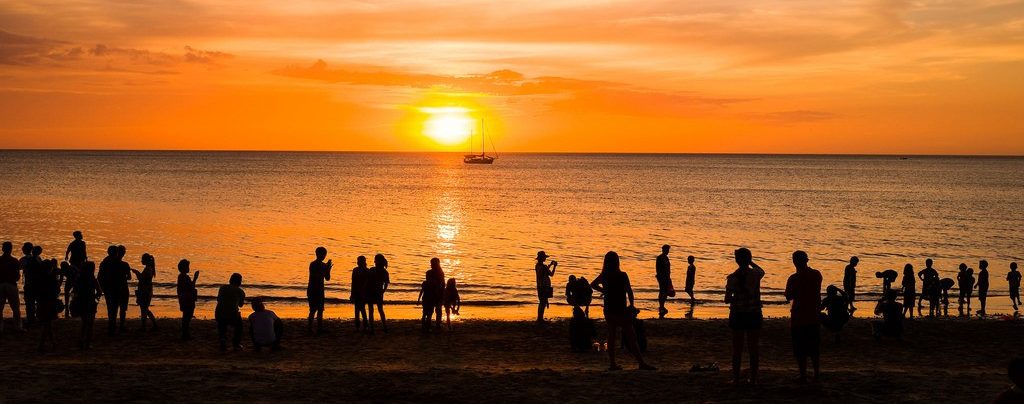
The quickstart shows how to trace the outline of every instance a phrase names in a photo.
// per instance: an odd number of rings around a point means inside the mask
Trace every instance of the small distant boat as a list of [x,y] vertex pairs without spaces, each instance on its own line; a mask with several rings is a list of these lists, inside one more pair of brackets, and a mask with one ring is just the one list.
[[484,124],[483,120],[481,120],[481,154],[468,154],[464,155],[464,164],[493,164],[496,157],[486,155],[486,146]]

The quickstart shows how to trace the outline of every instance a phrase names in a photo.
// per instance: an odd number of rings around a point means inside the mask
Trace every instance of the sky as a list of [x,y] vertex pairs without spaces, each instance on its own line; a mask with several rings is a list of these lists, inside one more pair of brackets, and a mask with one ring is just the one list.
[[0,148],[411,151],[468,149],[471,134],[485,128],[490,148],[505,152],[835,153],[1024,155],[1024,1],[982,0],[763,1],[759,0],[680,1],[536,0],[489,2],[456,0],[414,1],[209,0],[123,1],[75,0],[6,0],[0,3]]

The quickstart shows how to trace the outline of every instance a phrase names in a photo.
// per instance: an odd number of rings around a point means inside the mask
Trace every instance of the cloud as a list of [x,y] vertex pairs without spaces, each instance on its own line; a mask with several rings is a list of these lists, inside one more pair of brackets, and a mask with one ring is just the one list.
[[[0,30],[0,64],[9,65],[67,68],[81,68],[89,70],[150,73],[166,73],[167,69],[186,63],[216,66],[223,60],[234,56],[225,52],[201,50],[185,45],[183,54],[176,54],[102,44],[87,46],[64,41],[15,34]],[[156,66],[165,70],[152,71]]]
[[794,110],[790,111],[783,111],[767,113],[761,118],[769,122],[785,124],[811,122],[819,121],[836,118],[837,114],[823,111],[805,110]]

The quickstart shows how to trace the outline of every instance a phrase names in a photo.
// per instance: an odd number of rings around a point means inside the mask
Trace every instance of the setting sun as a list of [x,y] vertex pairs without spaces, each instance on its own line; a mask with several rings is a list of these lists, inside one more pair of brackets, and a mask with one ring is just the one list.
[[473,120],[469,115],[469,110],[461,107],[425,107],[420,110],[429,116],[423,123],[423,134],[440,144],[445,145],[453,145],[465,142],[472,133],[473,127]]

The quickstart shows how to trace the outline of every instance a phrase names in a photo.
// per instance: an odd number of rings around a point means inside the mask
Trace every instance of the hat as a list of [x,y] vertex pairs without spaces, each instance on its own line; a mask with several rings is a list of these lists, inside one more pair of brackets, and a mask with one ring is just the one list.
[[546,258],[549,256],[542,250],[543,251],[538,251],[537,255],[537,259]]

